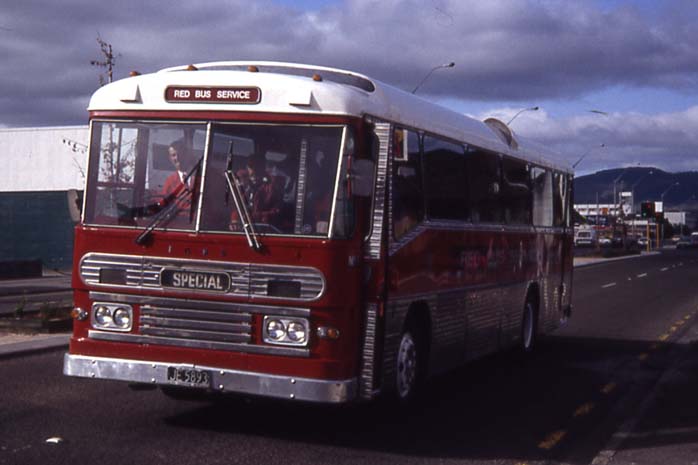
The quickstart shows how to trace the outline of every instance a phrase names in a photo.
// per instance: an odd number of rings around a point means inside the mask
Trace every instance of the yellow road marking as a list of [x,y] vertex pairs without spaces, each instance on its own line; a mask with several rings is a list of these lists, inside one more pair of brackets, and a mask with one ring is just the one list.
[[638,360],[643,361],[644,361],[648,358],[648,354],[646,353],[642,353],[638,356]]
[[661,341],[666,341],[669,337],[669,335],[668,334],[664,334],[659,337],[660,342]]
[[538,444],[538,448],[546,450],[550,450],[557,446],[557,444],[566,436],[566,431],[562,430],[558,430],[548,435],[545,440]]
[[592,402],[588,402],[578,407],[574,414],[574,418],[586,415],[592,412],[595,406],[596,405]]

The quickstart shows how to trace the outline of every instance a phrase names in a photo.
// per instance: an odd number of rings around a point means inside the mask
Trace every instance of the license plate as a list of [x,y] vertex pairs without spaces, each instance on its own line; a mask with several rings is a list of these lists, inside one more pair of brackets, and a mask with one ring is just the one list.
[[190,368],[168,367],[167,374],[167,381],[174,384],[182,384],[197,387],[210,387],[211,381],[211,377],[208,371],[194,369]]

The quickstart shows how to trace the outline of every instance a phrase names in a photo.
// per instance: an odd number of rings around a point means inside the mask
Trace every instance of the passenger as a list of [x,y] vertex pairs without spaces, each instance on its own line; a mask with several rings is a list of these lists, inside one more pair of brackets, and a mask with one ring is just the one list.
[[[254,154],[249,157],[246,168],[240,170],[236,173],[243,199],[253,222],[257,225],[268,225],[272,231],[280,227],[279,220],[283,204],[284,186],[284,178],[280,176],[273,176],[266,170],[264,156]],[[240,226],[237,211],[233,211],[231,218],[231,230],[239,230]]]

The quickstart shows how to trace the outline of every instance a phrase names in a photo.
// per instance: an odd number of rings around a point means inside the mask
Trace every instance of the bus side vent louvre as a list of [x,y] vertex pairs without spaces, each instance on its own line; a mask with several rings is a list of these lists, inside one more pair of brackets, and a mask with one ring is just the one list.
[[362,353],[362,365],[360,383],[360,395],[363,399],[370,400],[374,395],[375,362],[377,311],[378,306],[374,302],[366,305],[366,311],[365,332]]

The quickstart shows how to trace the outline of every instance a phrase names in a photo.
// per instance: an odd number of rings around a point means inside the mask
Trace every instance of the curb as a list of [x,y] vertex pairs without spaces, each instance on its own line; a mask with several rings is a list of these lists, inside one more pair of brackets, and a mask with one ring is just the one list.
[[23,355],[49,351],[61,348],[67,348],[69,344],[71,334],[58,334],[47,336],[34,336],[28,340],[9,343],[4,344],[0,344],[0,359]]

